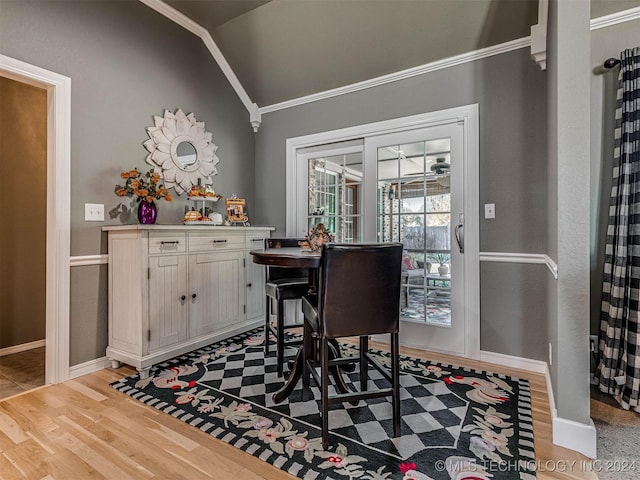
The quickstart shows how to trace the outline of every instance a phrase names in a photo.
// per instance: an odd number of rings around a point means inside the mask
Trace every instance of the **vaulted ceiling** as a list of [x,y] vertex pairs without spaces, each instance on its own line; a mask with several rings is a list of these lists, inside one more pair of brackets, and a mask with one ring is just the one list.
[[[537,23],[538,0],[164,0],[170,5],[208,30],[251,99],[261,107],[336,88],[529,36],[531,26]],[[592,0],[592,16],[600,16],[636,6],[640,0]]]

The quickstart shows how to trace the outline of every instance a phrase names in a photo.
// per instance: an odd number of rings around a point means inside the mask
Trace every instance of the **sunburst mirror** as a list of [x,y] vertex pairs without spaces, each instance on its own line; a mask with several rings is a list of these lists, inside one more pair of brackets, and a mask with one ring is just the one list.
[[218,147],[212,141],[212,134],[206,131],[204,122],[197,122],[194,113],[186,114],[179,108],[175,113],[165,109],[164,117],[154,116],[154,126],[145,128],[150,139],[144,142],[144,146],[150,152],[145,161],[153,166],[155,171],[161,174],[167,188],[173,187],[179,195],[197,185],[200,177],[202,185],[211,185],[212,177],[218,173],[216,166],[219,162],[216,152]]

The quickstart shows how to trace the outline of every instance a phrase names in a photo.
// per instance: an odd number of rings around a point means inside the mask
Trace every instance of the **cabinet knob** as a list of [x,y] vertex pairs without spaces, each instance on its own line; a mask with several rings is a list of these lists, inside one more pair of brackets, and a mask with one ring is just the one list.
[[183,303],[186,299],[186,295],[182,295],[180,298]]
[[198,296],[196,295],[198,294],[194,293],[191,295],[192,299],[194,299]]
[[249,283],[246,285],[249,289],[252,285],[252,283]]

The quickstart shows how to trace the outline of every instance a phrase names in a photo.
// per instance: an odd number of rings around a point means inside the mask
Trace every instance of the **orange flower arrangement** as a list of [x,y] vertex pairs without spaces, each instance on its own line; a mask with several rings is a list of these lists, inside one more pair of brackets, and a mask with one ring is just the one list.
[[167,201],[172,201],[172,196],[164,185],[160,183],[160,174],[151,170],[142,175],[135,167],[133,170],[121,172],[120,177],[127,182],[123,185],[116,185],[114,191],[117,196],[122,197],[126,196],[130,197],[134,196],[137,197],[137,201],[144,200],[150,203],[155,199],[160,199],[164,198]]

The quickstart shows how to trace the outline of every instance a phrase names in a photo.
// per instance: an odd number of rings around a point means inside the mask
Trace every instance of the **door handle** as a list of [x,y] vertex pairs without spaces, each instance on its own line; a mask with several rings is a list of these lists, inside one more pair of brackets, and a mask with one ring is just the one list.
[[464,253],[464,225],[461,223],[455,227],[455,236],[459,249],[460,253]]

